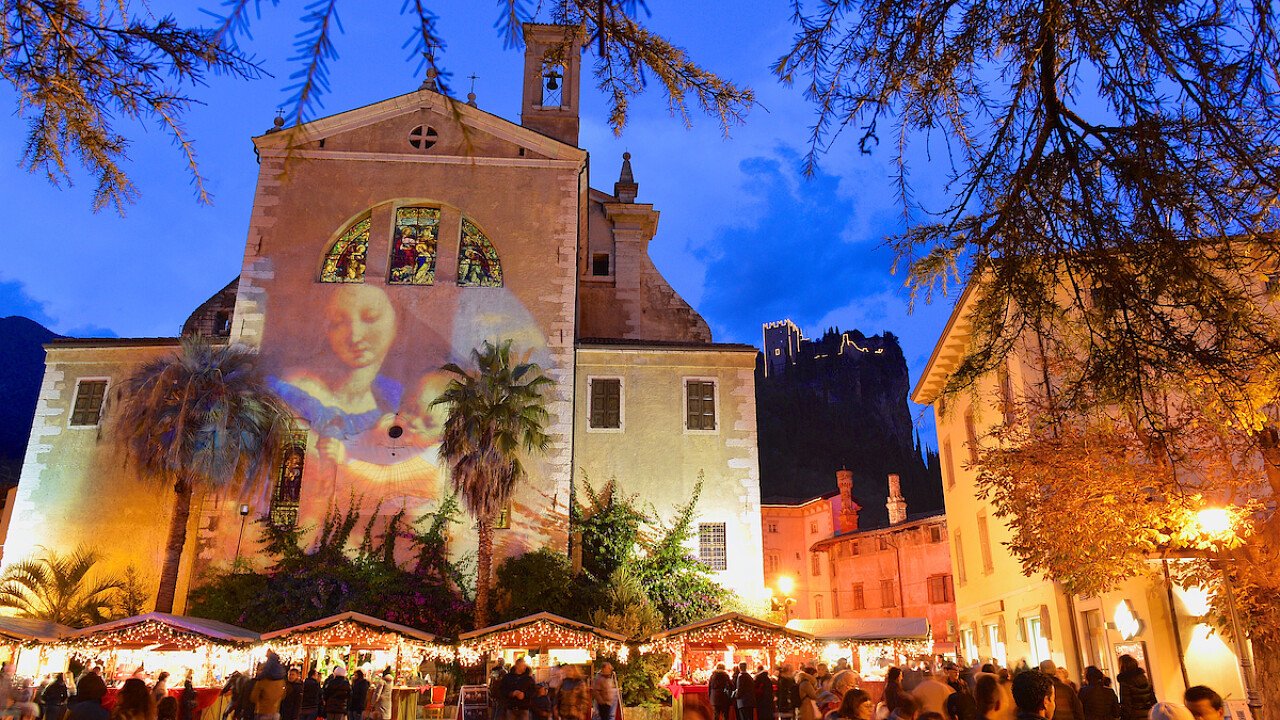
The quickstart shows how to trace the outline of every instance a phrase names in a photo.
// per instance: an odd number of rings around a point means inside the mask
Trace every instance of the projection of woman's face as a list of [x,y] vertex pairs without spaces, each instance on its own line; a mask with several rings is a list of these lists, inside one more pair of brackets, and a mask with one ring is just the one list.
[[376,287],[361,285],[346,285],[335,291],[326,311],[328,340],[336,356],[352,370],[371,368],[376,372],[381,366],[395,338],[396,332],[395,312],[384,291]]

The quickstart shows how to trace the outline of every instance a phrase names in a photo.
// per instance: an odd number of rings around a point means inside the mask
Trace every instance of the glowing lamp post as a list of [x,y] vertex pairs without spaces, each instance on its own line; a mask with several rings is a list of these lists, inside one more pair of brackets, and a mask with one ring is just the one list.
[[1218,562],[1222,577],[1223,589],[1226,595],[1229,619],[1236,642],[1237,655],[1246,693],[1246,700],[1253,717],[1261,717],[1262,702],[1256,687],[1257,683],[1253,665],[1250,646],[1243,633],[1226,558],[1223,549],[1239,543],[1240,538],[1236,535],[1234,516],[1229,510],[1222,508],[1205,508],[1196,513],[1193,522],[1192,535],[1211,546],[1214,555]]

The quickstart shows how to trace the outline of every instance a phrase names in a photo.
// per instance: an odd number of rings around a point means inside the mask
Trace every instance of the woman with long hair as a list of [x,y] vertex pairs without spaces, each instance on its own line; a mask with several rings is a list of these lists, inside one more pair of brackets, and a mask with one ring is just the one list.
[[152,695],[144,681],[138,678],[129,678],[123,684],[117,696],[115,706],[111,713],[111,720],[157,720],[157,707]]
[[874,712],[873,704],[869,694],[860,688],[847,689],[844,695],[839,708],[836,712],[836,717],[840,720],[872,720]]

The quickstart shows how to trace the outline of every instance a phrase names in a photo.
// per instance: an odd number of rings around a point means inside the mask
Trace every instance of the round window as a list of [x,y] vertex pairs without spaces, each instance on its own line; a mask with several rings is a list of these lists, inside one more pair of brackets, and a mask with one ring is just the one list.
[[428,149],[435,145],[438,139],[438,133],[433,127],[420,125],[412,129],[409,134],[409,142],[412,147],[416,149]]

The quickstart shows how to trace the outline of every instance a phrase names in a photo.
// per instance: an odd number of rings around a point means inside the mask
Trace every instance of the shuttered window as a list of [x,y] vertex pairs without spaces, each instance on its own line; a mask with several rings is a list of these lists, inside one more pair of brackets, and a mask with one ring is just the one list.
[[81,380],[77,385],[77,390],[70,422],[71,426],[96,426],[99,422],[104,401],[107,384],[107,380]]
[[686,429],[693,430],[712,431],[716,429],[715,383],[711,381],[691,380],[686,382],[687,412]]
[[617,378],[592,378],[590,382],[590,411],[589,424],[592,429],[617,429],[621,427],[621,380]]

